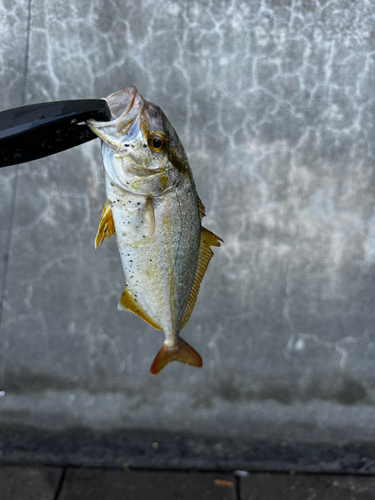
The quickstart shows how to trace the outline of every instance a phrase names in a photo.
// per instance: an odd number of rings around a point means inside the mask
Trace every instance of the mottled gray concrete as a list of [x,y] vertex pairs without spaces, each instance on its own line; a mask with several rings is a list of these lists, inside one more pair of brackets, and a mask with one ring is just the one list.
[[[27,0],[15,2],[0,2],[0,89],[0,110],[12,106],[20,106],[24,104],[25,98],[25,85],[27,66],[26,50],[28,37],[28,4]],[[1,172],[0,193],[0,314],[1,317],[1,303],[4,291],[6,271],[10,241],[10,229],[13,213],[13,202],[17,173],[17,168],[4,170]]]
[[[10,426],[26,424],[44,428],[63,428],[74,425],[103,429],[155,429],[253,438],[347,442],[374,440],[375,364],[375,229],[374,192],[375,68],[374,7],[366,2],[332,1],[164,2],[162,7],[152,2],[82,0],[75,2],[32,0],[28,75],[25,83],[27,103],[50,100],[104,96],[126,85],[136,85],[143,96],[161,106],[177,130],[188,153],[198,189],[207,210],[205,226],[221,235],[226,243],[217,251],[204,280],[195,310],[182,335],[201,353],[205,364],[201,371],[173,362],[154,378],[149,375],[150,364],[163,338],[135,316],[116,310],[124,280],[114,239],[95,251],[93,244],[104,196],[99,141],[20,167],[5,308],[1,330],[3,396],[0,401],[0,423]],[[19,103],[10,91],[6,96],[6,108]],[[3,185],[11,173],[0,172]],[[1,53],[11,51],[2,44]]]
[[[25,88],[28,64],[27,51],[29,33],[28,26],[28,0],[21,0],[17,2],[0,2],[0,103],[0,110],[25,104]],[[3,367],[6,361],[8,346],[8,331],[1,330],[4,300],[6,293],[6,282],[9,260],[9,255],[11,244],[11,228],[13,224],[15,205],[15,197],[18,178],[18,167],[10,169],[2,169],[0,176],[0,288],[0,385],[3,386]]]

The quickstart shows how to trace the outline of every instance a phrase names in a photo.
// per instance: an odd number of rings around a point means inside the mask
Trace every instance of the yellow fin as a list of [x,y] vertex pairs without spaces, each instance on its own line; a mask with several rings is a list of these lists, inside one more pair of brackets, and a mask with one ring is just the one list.
[[205,218],[206,213],[205,212],[205,208],[199,196],[198,197],[198,209],[200,220],[202,220],[204,216]]
[[203,365],[201,356],[186,342],[182,339],[179,339],[176,346],[170,347],[164,344],[157,354],[150,368],[151,375],[156,375],[164,366],[170,362],[176,360],[199,368]]
[[130,294],[127,288],[126,288],[123,293],[120,299],[118,306],[119,310],[125,309],[130,311],[137,315],[145,321],[156,329],[161,331],[161,329],[148,315],[142,308],[138,303],[134,297]]
[[202,280],[208,265],[213,255],[213,253],[210,247],[213,246],[220,246],[220,241],[224,241],[222,239],[203,227],[201,227],[199,254],[197,266],[189,298],[179,326],[179,332],[184,327],[190,316],[194,307]]
[[104,239],[108,239],[115,234],[115,229],[111,211],[108,201],[105,201],[103,207],[100,221],[97,233],[95,240],[95,248],[97,248],[99,244],[101,245]]
[[146,219],[148,224],[150,236],[154,236],[155,232],[155,217],[154,210],[151,198],[147,198],[146,203]]

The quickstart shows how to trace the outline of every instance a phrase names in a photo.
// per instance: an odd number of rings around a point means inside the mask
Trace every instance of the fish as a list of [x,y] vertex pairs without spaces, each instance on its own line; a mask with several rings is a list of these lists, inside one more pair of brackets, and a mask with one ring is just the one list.
[[186,152],[175,130],[160,107],[144,99],[133,85],[111,94],[105,99],[111,112],[110,121],[100,122],[91,119],[86,122],[89,127],[102,141],[101,149],[105,176],[106,196],[95,241],[95,248],[115,234],[125,276],[125,288],[119,300],[118,309],[132,312],[156,329],[164,331],[165,339],[150,368],[151,374],[155,375],[171,361],[178,361],[197,367],[202,367],[202,359],[196,350],[180,337],[180,333],[190,317],[196,301],[201,282],[213,253],[211,247],[219,247],[223,240],[212,232],[202,226],[201,221],[205,214],[204,205],[198,196]]

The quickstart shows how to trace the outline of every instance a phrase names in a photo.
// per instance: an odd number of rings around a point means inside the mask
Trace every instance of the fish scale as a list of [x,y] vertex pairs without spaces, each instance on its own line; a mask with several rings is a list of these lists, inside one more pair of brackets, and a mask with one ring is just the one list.
[[[187,301],[186,296],[190,290],[188,285],[192,278],[192,274],[189,270],[191,266],[196,267],[199,232],[194,238],[190,238],[188,252],[180,252],[180,240],[187,241],[183,231],[188,232],[189,222],[183,221],[178,206],[189,204],[194,204],[194,199],[186,194],[186,190],[179,188],[178,193],[172,191],[164,195],[162,203],[155,204],[154,210],[155,224],[154,235],[151,236],[152,229],[147,220],[146,204],[148,198],[143,195],[135,195],[112,185],[111,181],[107,179],[106,185],[107,197],[110,204],[117,235],[121,234],[117,241],[126,280],[129,290],[136,298],[146,313],[165,331],[168,343],[173,345],[174,333],[178,328]],[[190,254],[188,259],[184,258],[185,254]],[[170,297],[173,289],[174,296]],[[189,212],[193,211],[191,206]]]
[[175,360],[198,367],[202,367],[202,360],[199,354],[180,337],[180,332],[188,320],[195,304],[201,281],[212,256],[211,246],[220,246],[220,238],[201,226],[201,219],[204,215],[204,206],[198,197],[186,154],[177,134],[160,108],[142,98],[134,87],[128,87],[105,98],[112,113],[111,122],[97,122],[91,119],[86,123],[102,140],[102,153],[105,172],[107,200],[104,205],[95,245],[115,234],[125,276],[126,286],[118,307],[135,313],[155,328],[164,330],[165,342],[151,365],[151,373],[156,374],[169,362]]

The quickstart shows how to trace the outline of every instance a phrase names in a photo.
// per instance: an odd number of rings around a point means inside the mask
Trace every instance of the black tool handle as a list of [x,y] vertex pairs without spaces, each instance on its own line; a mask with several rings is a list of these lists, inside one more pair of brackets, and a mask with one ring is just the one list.
[[105,100],[100,99],[60,101],[30,105],[0,112],[0,168],[37,159],[68,149],[98,137],[83,123],[90,118],[100,121],[106,121],[110,119],[111,113]]

